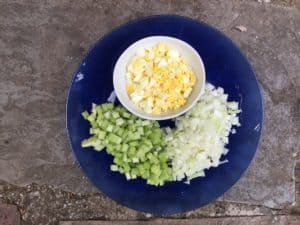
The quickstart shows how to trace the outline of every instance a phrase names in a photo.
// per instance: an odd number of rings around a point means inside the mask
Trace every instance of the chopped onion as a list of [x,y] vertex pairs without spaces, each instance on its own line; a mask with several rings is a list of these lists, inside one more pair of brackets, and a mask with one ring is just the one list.
[[204,170],[212,167],[216,167],[227,161],[220,161],[222,155],[226,155],[228,151],[225,147],[229,140],[228,138],[230,133],[235,133],[235,130],[232,130],[232,126],[240,126],[239,120],[237,115],[240,111],[237,102],[227,102],[228,95],[224,93],[224,88],[216,88],[210,84],[206,84],[205,92],[197,104],[186,114],[176,119],[176,129],[167,129],[165,130],[167,145],[166,150],[172,162],[174,180],[182,180],[186,178],[188,184],[191,179],[201,176],[205,176]]

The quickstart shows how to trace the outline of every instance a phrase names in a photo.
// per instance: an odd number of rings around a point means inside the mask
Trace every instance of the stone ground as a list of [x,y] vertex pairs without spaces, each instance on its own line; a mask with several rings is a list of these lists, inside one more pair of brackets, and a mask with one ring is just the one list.
[[[295,166],[299,156],[300,143],[300,0],[231,0],[217,1],[213,0],[151,1],[96,1],[88,0],[82,1],[60,0],[44,1],[24,0],[0,0],[0,77],[0,203],[16,204],[21,215],[21,224],[57,224],[63,220],[129,220],[154,218],[152,215],[141,213],[118,205],[97,191],[86,179],[75,162],[70,150],[65,132],[65,103],[68,86],[73,72],[90,45],[112,28],[132,19],[149,15],[168,13],[188,16],[211,24],[229,36],[243,51],[255,69],[263,93],[265,109],[265,120],[261,145],[252,164],[244,176],[236,185],[217,201],[200,209],[170,217],[187,219],[209,217],[300,215],[300,183],[295,181],[300,172],[300,165]],[[238,25],[248,29],[243,32],[237,29]]]

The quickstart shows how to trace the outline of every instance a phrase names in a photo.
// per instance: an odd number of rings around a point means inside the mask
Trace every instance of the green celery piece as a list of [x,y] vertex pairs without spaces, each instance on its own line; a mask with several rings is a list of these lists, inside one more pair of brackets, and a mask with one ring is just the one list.
[[123,154],[123,158],[121,159],[125,162],[128,162],[130,160],[128,159],[126,154]]
[[150,148],[154,147],[153,146],[152,142],[148,139],[144,139],[143,142],[143,143],[149,147]]
[[130,175],[130,173],[125,173],[126,179],[128,180],[132,179]]
[[131,141],[133,142],[129,142],[129,146],[131,147],[135,147],[139,146],[139,142],[137,141]]
[[112,112],[112,117],[115,119],[119,118],[120,116],[118,112],[117,111],[113,111],[115,112]]
[[143,166],[142,164],[138,164],[137,167],[137,168],[139,171],[139,172],[141,175],[146,173],[146,171]]
[[118,111],[120,113],[126,112],[125,108],[123,107],[118,106],[116,107],[115,107]]
[[118,152],[114,154],[114,157],[116,157],[120,159],[124,158],[123,157],[123,154],[120,152]]
[[139,172],[139,176],[148,181],[147,182],[149,181],[147,180],[149,176],[147,176],[147,172],[144,172],[142,175],[140,172],[139,170],[138,174]]
[[124,137],[122,137],[125,131],[125,129],[119,127],[115,127],[117,128],[116,133],[117,135],[123,138]]
[[[119,128],[118,126],[113,126],[113,131],[111,132],[117,135],[117,130],[118,132]],[[119,135],[118,134],[118,136],[119,136]]]
[[148,179],[150,176],[150,170],[146,170],[145,173],[145,175]]
[[142,164],[142,165],[145,170],[149,171],[151,167],[151,165],[149,161],[147,161]]
[[107,143],[109,144],[106,144],[106,150],[109,154],[113,154],[114,152],[114,147],[111,143]]
[[137,157],[133,157],[132,160],[133,163],[139,163],[139,158]]
[[97,121],[101,119],[104,119],[105,118],[103,112],[97,111]]
[[114,107],[115,106],[111,103],[105,103],[101,105],[101,106],[104,112],[105,111],[106,112],[112,110]]
[[144,158],[145,158],[145,154],[146,154],[145,150],[144,150],[140,148],[140,150],[139,148],[136,154],[137,157],[141,159]]
[[125,123],[124,119],[120,118],[116,119],[116,125],[119,126],[123,125]]
[[131,119],[126,122],[131,125],[134,124],[134,120]]
[[120,166],[118,171],[122,174],[124,174],[124,171],[122,167],[121,168]]
[[97,114],[96,105],[93,103],[91,111],[91,114],[95,115],[96,118]]
[[90,114],[87,118],[87,120],[91,123],[95,122],[96,116],[95,114]]
[[148,137],[152,134],[152,133],[151,129],[146,129],[146,131],[144,133],[145,136]]
[[153,126],[156,128],[160,128],[160,126],[158,122],[155,122]]
[[108,121],[106,120],[101,120],[101,121],[100,125],[98,122],[99,127],[103,129],[104,130],[106,130],[109,125],[110,125]]
[[105,112],[107,111],[107,104],[101,104],[102,111]]
[[118,166],[113,164],[110,166],[110,170],[113,171],[118,171]]
[[98,133],[98,138],[102,140],[104,140],[106,136],[106,132],[101,130],[99,130]]
[[138,132],[135,132],[132,137],[132,140],[139,140],[141,136]]
[[103,112],[101,105],[97,105],[95,108],[96,111],[99,116],[100,113],[104,113]]
[[152,147],[144,144],[143,145],[142,143],[140,148],[146,153],[150,151],[151,151]]
[[151,165],[150,171],[152,172],[150,173],[156,174],[156,175],[161,173],[160,166],[156,164],[152,164],[154,165]]
[[123,117],[128,119],[131,118],[131,114],[127,112],[123,112],[122,115]]
[[157,156],[155,156],[152,160],[153,163],[157,164],[161,163],[160,162]]
[[130,172],[130,168],[129,164],[125,162],[126,163],[122,163],[124,164],[122,165],[124,169],[125,174],[126,173],[129,173]]
[[107,132],[112,132],[114,128],[114,126],[110,124],[109,124],[106,129]]
[[138,126],[142,126],[142,124],[144,120],[140,119],[138,119],[137,118],[136,123]]
[[105,147],[106,146],[102,143],[100,143],[98,144],[94,146],[93,146],[96,151],[100,151],[104,149]]
[[141,162],[145,162],[147,159],[145,154],[143,155],[141,155],[140,160]]
[[149,120],[145,120],[143,121],[142,121],[141,125],[144,126],[151,126],[151,122]]
[[168,164],[165,162],[161,162],[160,165],[161,169],[164,171],[169,169]]
[[139,135],[136,134],[130,131],[127,133],[127,138],[126,139],[127,141],[131,141],[138,140],[139,139]]
[[96,120],[96,123],[98,127],[101,127],[101,125],[103,122],[103,118],[101,118],[98,116]]
[[154,149],[157,151],[163,150],[162,149],[162,147],[160,146],[158,146]]
[[164,181],[168,181],[171,180],[169,175],[168,172],[163,170],[160,175],[160,177],[159,175],[160,180]]
[[108,140],[107,139],[106,137],[103,141],[106,146],[109,144],[110,144]]
[[86,111],[85,111],[81,113],[82,117],[86,120],[88,119],[89,115],[90,114]]
[[150,135],[149,137],[153,144],[154,145],[160,144],[161,140],[161,132],[156,130],[154,130]]
[[131,173],[130,172],[131,179],[136,179],[137,177],[137,176]]
[[152,154],[151,152],[146,155],[149,160],[152,161],[154,158],[153,152]]
[[[123,162],[122,159],[118,158],[119,157],[114,157],[114,158],[113,162],[117,165],[122,166]],[[124,169],[123,170],[124,172]]]
[[142,127],[138,127],[137,131],[140,135],[144,135],[144,128]]
[[98,140],[97,136],[92,136],[89,138],[85,139],[81,142],[81,146],[84,147],[88,147],[95,146],[101,144],[101,142],[102,141]]
[[128,140],[128,134],[129,133],[125,132],[125,129],[122,135],[119,135],[122,137],[123,141],[123,142],[127,142]]
[[111,103],[106,103],[107,105],[108,110],[110,110],[114,108],[114,105]]
[[150,184],[155,185],[157,185],[159,182],[159,176],[158,178],[155,174],[151,174],[148,180],[147,180]]
[[121,151],[123,152],[127,152],[127,151],[129,147],[129,145],[125,143],[123,144],[122,145]]
[[121,151],[122,146],[123,145],[120,144],[116,145],[116,151]]
[[89,130],[89,133],[92,134],[98,134],[99,130],[100,129],[91,127]]
[[111,132],[108,136],[108,140],[112,143],[119,144],[122,142],[122,138],[121,138],[118,136],[112,133]]
[[140,176],[139,170],[136,168],[132,168],[131,171],[132,176],[133,175]]
[[167,162],[168,160],[168,156],[166,152],[161,152],[158,154],[158,158],[159,158],[161,162]]
[[108,111],[104,113],[104,117],[107,119],[109,119],[111,117],[111,113],[112,112]]
[[129,147],[128,151],[128,155],[130,158],[134,156],[135,156],[136,152],[136,148],[134,147]]

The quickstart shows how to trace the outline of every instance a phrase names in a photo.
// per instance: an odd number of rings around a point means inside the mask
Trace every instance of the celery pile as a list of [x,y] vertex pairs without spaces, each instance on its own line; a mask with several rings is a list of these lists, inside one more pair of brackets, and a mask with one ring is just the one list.
[[118,171],[126,176],[127,179],[133,179],[140,177],[147,180],[147,183],[153,185],[162,185],[167,181],[172,181],[172,170],[168,165],[168,157],[164,150],[165,143],[162,131],[156,121],[150,121],[141,119],[128,112],[122,107],[107,103],[108,104],[94,105],[90,114],[86,111],[82,113],[83,118],[90,122],[91,127],[90,130],[91,137],[82,141],[82,147],[93,147],[95,150],[99,151],[106,148],[107,153],[114,156],[113,164],[111,166],[111,171]]

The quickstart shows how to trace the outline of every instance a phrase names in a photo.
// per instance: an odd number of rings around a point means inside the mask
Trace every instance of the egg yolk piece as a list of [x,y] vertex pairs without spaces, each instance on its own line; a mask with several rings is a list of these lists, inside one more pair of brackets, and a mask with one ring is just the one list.
[[187,65],[185,61],[177,50],[172,48],[167,44],[163,43],[159,43],[151,47],[138,49],[136,54],[126,67],[126,90],[132,102],[147,113],[156,115],[171,111],[176,111],[186,103],[188,98],[190,95],[196,82],[196,77],[192,69]]

